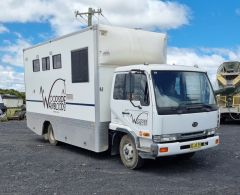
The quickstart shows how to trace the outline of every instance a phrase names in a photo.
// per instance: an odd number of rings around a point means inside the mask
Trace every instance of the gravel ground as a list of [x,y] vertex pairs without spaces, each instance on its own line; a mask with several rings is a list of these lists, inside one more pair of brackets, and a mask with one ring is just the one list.
[[222,125],[219,132],[221,137],[221,144],[217,147],[204,151],[200,151],[190,160],[180,160],[176,158],[164,158],[153,161],[149,160],[142,169],[135,171],[127,170],[121,163],[118,156],[112,157],[106,153],[98,154],[69,145],[65,144],[58,146],[52,146],[46,142],[39,136],[27,129],[25,121],[12,121],[8,122],[0,123],[0,194],[102,194],[225,194],[240,194],[240,123]]

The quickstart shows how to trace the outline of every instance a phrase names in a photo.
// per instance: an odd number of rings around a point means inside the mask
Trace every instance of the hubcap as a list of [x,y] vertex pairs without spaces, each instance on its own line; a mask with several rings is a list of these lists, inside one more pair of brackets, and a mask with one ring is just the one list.
[[123,150],[124,158],[129,161],[133,159],[134,155],[134,151],[132,146],[129,142],[128,144],[124,145]]

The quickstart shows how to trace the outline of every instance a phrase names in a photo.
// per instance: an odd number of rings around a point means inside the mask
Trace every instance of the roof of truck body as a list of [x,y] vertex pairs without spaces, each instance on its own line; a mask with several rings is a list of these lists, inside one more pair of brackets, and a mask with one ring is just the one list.
[[153,70],[157,70],[174,71],[185,71],[202,72],[207,72],[199,68],[191,66],[176,65],[160,64],[152,64],[150,65],[135,65],[123,66],[116,68],[115,72],[120,72],[129,71],[134,69],[138,69],[143,70],[149,72]]
[[57,41],[71,36],[82,33],[91,29],[93,29],[94,26],[96,26],[98,25],[93,25],[93,26],[87,27],[78,31],[67,34],[59,37],[53,38],[41,43],[36,44],[27,48],[24,48],[23,51],[24,53],[27,49],[28,50],[44,45],[45,45],[49,43]]
[[39,43],[23,49],[23,52],[27,50],[41,46],[53,42],[73,36],[93,29],[105,30],[105,28],[117,28],[118,30],[125,29],[133,30],[137,31],[141,31],[153,33],[158,34],[166,34],[164,33],[155,32],[151,31],[147,31],[142,29],[138,29],[122,27],[112,25],[94,24],[94,25],[86,27],[74,32],[63,35],[58,37],[52,38],[48,40],[41,43]]

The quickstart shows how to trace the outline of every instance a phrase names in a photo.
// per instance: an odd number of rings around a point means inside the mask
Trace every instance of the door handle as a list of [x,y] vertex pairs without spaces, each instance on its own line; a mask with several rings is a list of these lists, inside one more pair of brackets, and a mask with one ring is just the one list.
[[123,115],[127,114],[125,115],[127,115],[131,114],[128,112],[122,112]]

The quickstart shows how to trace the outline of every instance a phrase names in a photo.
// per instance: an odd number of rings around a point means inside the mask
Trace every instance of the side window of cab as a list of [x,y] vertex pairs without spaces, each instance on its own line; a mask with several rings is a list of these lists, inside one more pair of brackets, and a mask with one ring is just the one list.
[[149,101],[149,92],[147,78],[145,74],[143,73],[134,73],[136,74],[132,74],[131,83],[132,83],[131,85],[132,91],[131,89],[132,95],[132,100],[135,101],[140,101],[140,104],[143,106],[148,106],[150,102]]
[[115,80],[114,86],[113,99],[118,100],[123,100],[140,101],[141,105],[144,106],[148,106],[149,104],[149,92],[147,78],[145,74],[141,73],[142,74],[136,73],[121,73],[116,75]]
[[126,74],[121,73],[123,74],[117,74],[115,78],[114,91],[113,95],[113,99],[118,100],[127,100],[126,87],[126,75],[128,74],[124,73]]

